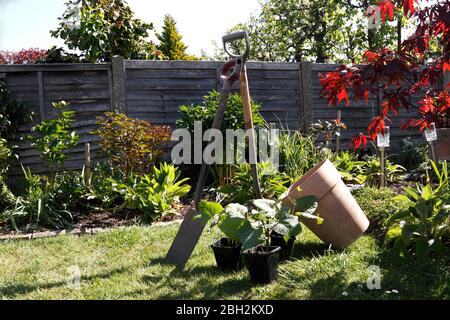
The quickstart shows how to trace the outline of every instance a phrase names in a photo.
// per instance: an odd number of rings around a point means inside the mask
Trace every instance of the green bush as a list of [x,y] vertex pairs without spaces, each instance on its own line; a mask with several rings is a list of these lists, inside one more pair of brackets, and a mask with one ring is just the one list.
[[14,201],[14,197],[9,190],[6,184],[6,177],[8,169],[8,160],[11,155],[11,150],[8,148],[6,139],[0,139],[0,213],[9,205]]
[[[179,118],[176,123],[177,127],[188,129],[192,134],[194,131],[194,121],[201,121],[202,123],[203,130],[211,129],[216,111],[219,104],[220,97],[220,93],[214,90],[204,97],[202,103],[195,105],[183,105],[179,107]],[[222,126],[222,130],[225,135],[225,129],[241,129],[245,130],[245,126],[243,110],[242,99],[239,94],[235,93],[230,95],[228,99],[223,121]],[[260,105],[252,101],[252,108],[253,122],[256,127],[264,124],[264,120],[258,112]]]
[[62,170],[65,160],[67,160],[69,156],[66,152],[78,145],[79,137],[75,131],[70,131],[73,122],[74,115],[74,111],[64,111],[68,104],[64,101],[61,101],[53,104],[53,108],[58,111],[58,118],[45,120],[32,128],[32,134],[26,136],[25,139],[30,142],[32,147],[39,151],[42,159],[47,162],[51,173],[51,179],[58,170]]
[[416,143],[409,139],[401,139],[401,147],[398,153],[393,156],[396,162],[404,167],[409,171],[421,170],[425,170],[427,167],[429,162],[428,149],[427,145],[423,143]]
[[389,217],[401,210],[405,209],[406,205],[403,203],[396,201],[395,198],[397,195],[392,189],[388,188],[365,187],[353,191],[353,195],[370,222],[370,228],[369,230],[376,234],[385,234],[382,229],[385,222]]
[[166,215],[173,213],[173,204],[190,191],[190,186],[185,183],[188,179],[180,179],[180,173],[174,165],[170,165],[166,163],[162,163],[159,167],[155,166],[150,174],[140,175],[133,174],[129,176],[125,176],[120,171],[102,166],[95,169],[93,176],[93,187],[91,192],[88,197],[91,201],[95,199],[100,200],[102,209],[111,210],[118,213],[125,211],[132,211],[142,215],[143,219],[147,221],[153,221]]
[[450,244],[450,204],[447,197],[449,189],[448,172],[447,163],[443,161],[441,171],[432,161],[432,166],[438,180],[438,184],[434,187],[429,183],[425,185],[417,184],[415,188],[409,187],[404,188],[405,194],[397,196],[396,200],[407,205],[407,208],[391,216],[385,223],[389,229],[386,235],[385,241],[388,246],[392,246],[394,251],[402,256],[409,254],[426,263],[439,256],[444,256],[448,254],[449,248],[445,246]]

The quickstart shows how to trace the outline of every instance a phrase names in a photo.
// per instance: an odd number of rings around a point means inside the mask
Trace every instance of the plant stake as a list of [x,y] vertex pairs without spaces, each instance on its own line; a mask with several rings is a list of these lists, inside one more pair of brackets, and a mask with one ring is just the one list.
[[381,132],[377,134],[377,145],[380,151],[380,165],[381,169],[380,182],[380,186],[384,188],[386,180],[385,173],[385,148],[390,146],[390,129],[388,126],[384,126],[382,132]]
[[435,123],[431,123],[429,128],[426,128],[424,132],[425,138],[429,145],[429,148],[431,151],[432,158],[434,163],[436,163],[436,157],[435,153],[434,146],[433,142],[437,140],[437,136],[436,127]]

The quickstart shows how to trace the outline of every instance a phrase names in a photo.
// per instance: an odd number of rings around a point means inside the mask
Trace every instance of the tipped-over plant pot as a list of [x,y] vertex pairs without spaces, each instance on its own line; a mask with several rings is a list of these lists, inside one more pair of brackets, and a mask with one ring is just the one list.
[[235,270],[241,267],[240,259],[241,261],[241,249],[242,245],[237,242],[227,238],[221,238],[212,244],[211,248],[212,247],[216,261],[218,267],[223,270]]
[[248,270],[250,275],[251,280],[255,283],[262,284],[267,284],[277,279],[278,271],[279,257],[280,247],[274,246],[265,247],[261,245],[244,251],[243,256],[243,260],[244,264]]
[[450,128],[439,128],[441,129],[437,129],[437,140],[435,141],[436,149],[437,156],[438,160],[450,160]]
[[286,241],[283,235],[281,235],[275,232],[272,232],[270,242],[271,245],[280,247],[279,260],[282,261],[288,260],[292,255],[294,247],[295,237],[290,237],[286,243]]
[[285,207],[292,207],[296,199],[301,196],[314,195],[318,200],[317,214],[325,220],[321,225],[307,219],[302,219],[302,222],[325,243],[330,244],[338,248],[344,248],[351,244],[365,232],[369,225],[368,220],[347,187],[342,180],[340,174],[329,160],[324,160],[309,171],[300,179],[291,186],[284,196],[281,204]]

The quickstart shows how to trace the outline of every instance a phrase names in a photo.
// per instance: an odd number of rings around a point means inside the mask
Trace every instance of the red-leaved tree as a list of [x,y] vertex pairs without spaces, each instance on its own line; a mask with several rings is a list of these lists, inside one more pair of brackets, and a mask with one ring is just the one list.
[[[363,56],[364,63],[360,66],[350,65],[341,65],[338,69],[319,76],[322,87],[321,95],[328,100],[329,105],[335,105],[342,101],[349,105],[350,99],[368,101],[370,95],[380,95],[381,113],[371,121],[366,132],[360,133],[352,139],[352,143],[355,149],[366,144],[369,139],[374,140],[388,120],[391,114],[397,115],[402,108],[407,109],[414,108],[418,110],[418,116],[402,123],[402,128],[416,127],[421,131],[428,127],[434,122],[437,127],[450,127],[450,97],[449,93],[450,85],[444,87],[440,85],[440,80],[444,72],[450,72],[450,0],[432,2],[420,9],[417,0],[381,0],[378,4],[383,22],[394,18],[394,10],[402,10],[415,24],[415,32],[407,39],[403,41],[399,49],[395,50],[384,48],[377,52],[367,51]],[[437,43],[441,53],[430,62],[424,60],[433,43]],[[421,98],[418,104],[412,103],[410,99],[411,95],[417,95]]]
[[32,49],[23,49],[18,52],[6,51],[0,51],[0,64],[35,64],[38,60],[42,60],[46,58],[47,54],[47,50],[45,50],[30,48]]

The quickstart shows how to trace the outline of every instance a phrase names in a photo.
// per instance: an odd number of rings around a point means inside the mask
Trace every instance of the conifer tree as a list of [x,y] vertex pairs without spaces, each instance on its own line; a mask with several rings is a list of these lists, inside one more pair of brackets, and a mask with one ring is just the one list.
[[182,42],[182,36],[178,31],[176,27],[176,22],[173,17],[169,15],[165,15],[164,20],[164,24],[162,33],[157,35],[157,37],[160,42],[157,48],[161,51],[164,56],[167,60],[195,60],[195,57],[186,53],[187,46]]

